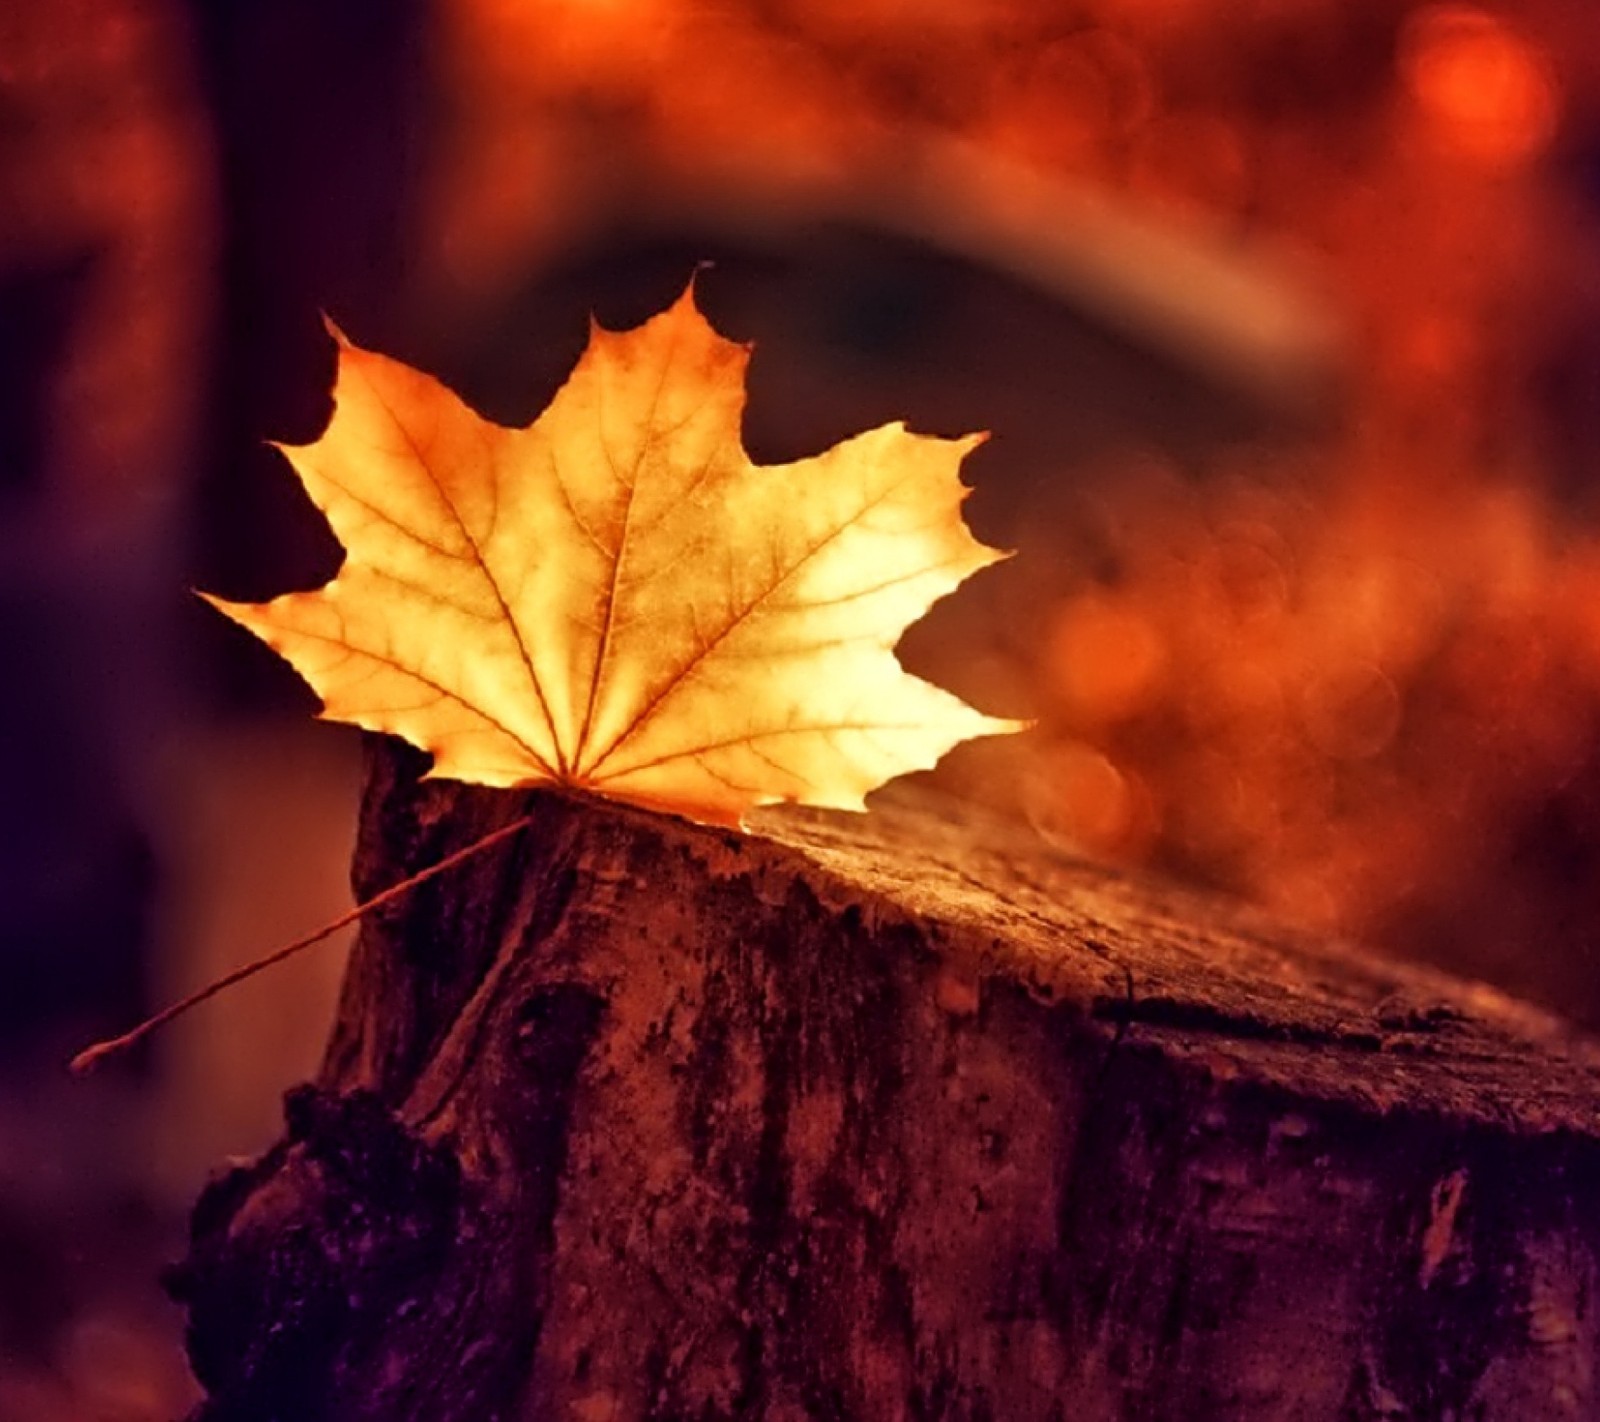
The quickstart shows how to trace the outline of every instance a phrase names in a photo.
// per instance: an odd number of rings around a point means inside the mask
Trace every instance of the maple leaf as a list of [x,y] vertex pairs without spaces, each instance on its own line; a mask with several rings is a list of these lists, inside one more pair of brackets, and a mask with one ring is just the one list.
[[433,378],[335,336],[340,346],[333,419],[316,442],[282,449],[347,551],[342,568],[326,586],[253,605],[207,598],[282,654],[323,699],[323,716],[398,735],[433,754],[432,775],[503,787],[555,781],[709,822],[737,823],[750,806],[783,801],[861,810],[864,794],[894,776],[930,765],[961,739],[1019,729],[1021,723],[986,716],[900,667],[892,648],[907,625],[974,571],[1004,556],[975,540],[961,519],[960,460],[983,436],[947,439],[912,434],[896,422],[851,438],[812,458],[765,467],[752,464],[739,439],[749,347],[719,337],[695,307],[692,285],[670,309],[629,332],[592,327],[588,349],[546,410],[525,429],[489,423]]

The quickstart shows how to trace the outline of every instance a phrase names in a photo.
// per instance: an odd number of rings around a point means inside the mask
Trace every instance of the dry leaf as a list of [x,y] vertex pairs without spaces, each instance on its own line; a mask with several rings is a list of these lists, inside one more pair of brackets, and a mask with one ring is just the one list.
[[501,787],[555,781],[711,822],[736,823],[748,807],[782,800],[859,810],[864,793],[894,776],[929,765],[961,739],[1018,729],[1019,723],[987,717],[902,669],[891,650],[906,626],[972,572],[1003,556],[975,541],[960,518],[959,462],[981,437],[950,440],[911,434],[897,422],[844,441],[817,457],[765,468],[752,464],[739,441],[748,348],[719,337],[694,306],[692,288],[671,308],[632,332],[592,329],[588,348],[545,412],[526,429],[488,423],[432,378],[341,340],[333,420],[319,441],[283,450],[348,553],[328,585],[256,605],[208,599],[283,655],[324,699],[324,716],[399,735],[434,755],[432,774]]

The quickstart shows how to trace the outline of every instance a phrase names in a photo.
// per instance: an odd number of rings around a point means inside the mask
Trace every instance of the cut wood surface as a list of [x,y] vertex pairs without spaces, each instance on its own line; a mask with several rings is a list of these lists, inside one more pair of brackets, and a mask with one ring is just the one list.
[[926,795],[889,796],[867,817],[764,811],[748,837],[563,795],[481,791],[417,779],[420,757],[374,742],[355,875],[358,893],[372,894],[533,806],[535,826],[369,918],[351,965],[321,1080],[290,1095],[281,1144],[207,1187],[172,1287],[188,1304],[204,1422],[534,1419],[1175,1419],[1476,1419],[1487,1422],[1600,1417],[1600,1062],[1590,1042],[1491,991],[1278,928],[1212,900],[1080,864],[978,811]]

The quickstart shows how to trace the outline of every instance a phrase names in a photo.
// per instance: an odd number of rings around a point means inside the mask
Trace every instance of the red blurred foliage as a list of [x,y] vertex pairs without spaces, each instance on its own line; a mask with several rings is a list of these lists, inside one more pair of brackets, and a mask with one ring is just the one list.
[[[1179,229],[1266,238],[1317,263],[1354,332],[1347,418],[1316,453],[1257,454],[1209,480],[1142,478],[1136,464],[1106,472],[1092,498],[1048,494],[1018,525],[1027,590],[1008,608],[1014,681],[1032,689],[1044,725],[1021,797],[1041,825],[1092,854],[1162,863],[1265,899],[1291,914],[1504,975],[1507,959],[1580,951],[1600,930],[1582,874],[1532,883],[1524,859],[1600,857],[1600,807],[1574,801],[1600,727],[1600,543],[1573,510],[1588,500],[1567,415],[1539,401],[1535,375],[1570,323],[1600,246],[1592,214],[1577,219],[1560,164],[1575,145],[1567,120],[1600,102],[1600,40],[1569,6],[1346,3],[1342,0],[1083,0],[1074,4],[743,4],[705,0],[532,4],[460,0],[448,8],[455,142],[434,202],[446,288],[492,293],[513,269],[569,240],[575,213],[617,203],[617,187],[666,191],[715,171],[871,183],[921,133],[957,138],[1056,176],[1113,191]],[[1561,844],[1543,844],[1532,827],[1559,801],[1568,807]],[[1600,997],[1586,992],[1576,1010],[1600,1019]],[[982,205],[986,195],[952,190],[949,202]],[[1551,966],[1543,989],[1573,974]]]
[[1031,804],[1043,827],[1103,856],[1148,858],[1247,893],[1299,918],[1455,957],[1459,967],[1504,971],[1506,958],[1552,952],[1548,920],[1525,914],[1519,931],[1498,915],[1490,943],[1450,916],[1457,941],[1417,943],[1418,919],[1474,898],[1473,875],[1488,873],[1508,896],[1525,891],[1513,861],[1517,828],[1594,762],[1600,719],[1600,541],[1558,536],[1540,499],[1518,483],[1406,483],[1396,455],[1375,450],[1358,466],[1344,449],[1315,495],[1228,479],[1200,493],[1176,482],[1121,503],[1082,539],[1080,566],[1110,571],[1075,588],[1046,618],[1043,718],[1056,754],[1101,756],[1134,814],[1111,817],[1097,801],[1098,783],[1074,772]]

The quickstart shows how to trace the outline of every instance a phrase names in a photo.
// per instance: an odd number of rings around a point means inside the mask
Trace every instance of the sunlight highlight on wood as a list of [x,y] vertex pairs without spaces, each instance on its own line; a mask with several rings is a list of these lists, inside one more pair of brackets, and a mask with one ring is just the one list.
[[783,801],[861,810],[864,794],[892,777],[929,766],[960,740],[1019,729],[1021,723],[986,716],[900,667],[892,649],[906,626],[973,572],[1005,556],[977,542],[961,519],[960,461],[983,436],[944,440],[886,424],[790,465],[754,466],[739,440],[749,348],[718,336],[695,307],[692,287],[668,310],[628,333],[592,328],[589,347],[548,408],[526,429],[485,421],[433,378],[340,339],[334,418],[319,441],[283,450],[348,553],[341,571],[327,586],[256,605],[208,599],[283,654],[324,700],[324,716],[401,736],[434,755],[432,774],[499,787],[558,782],[710,822],[736,824],[749,807]]

